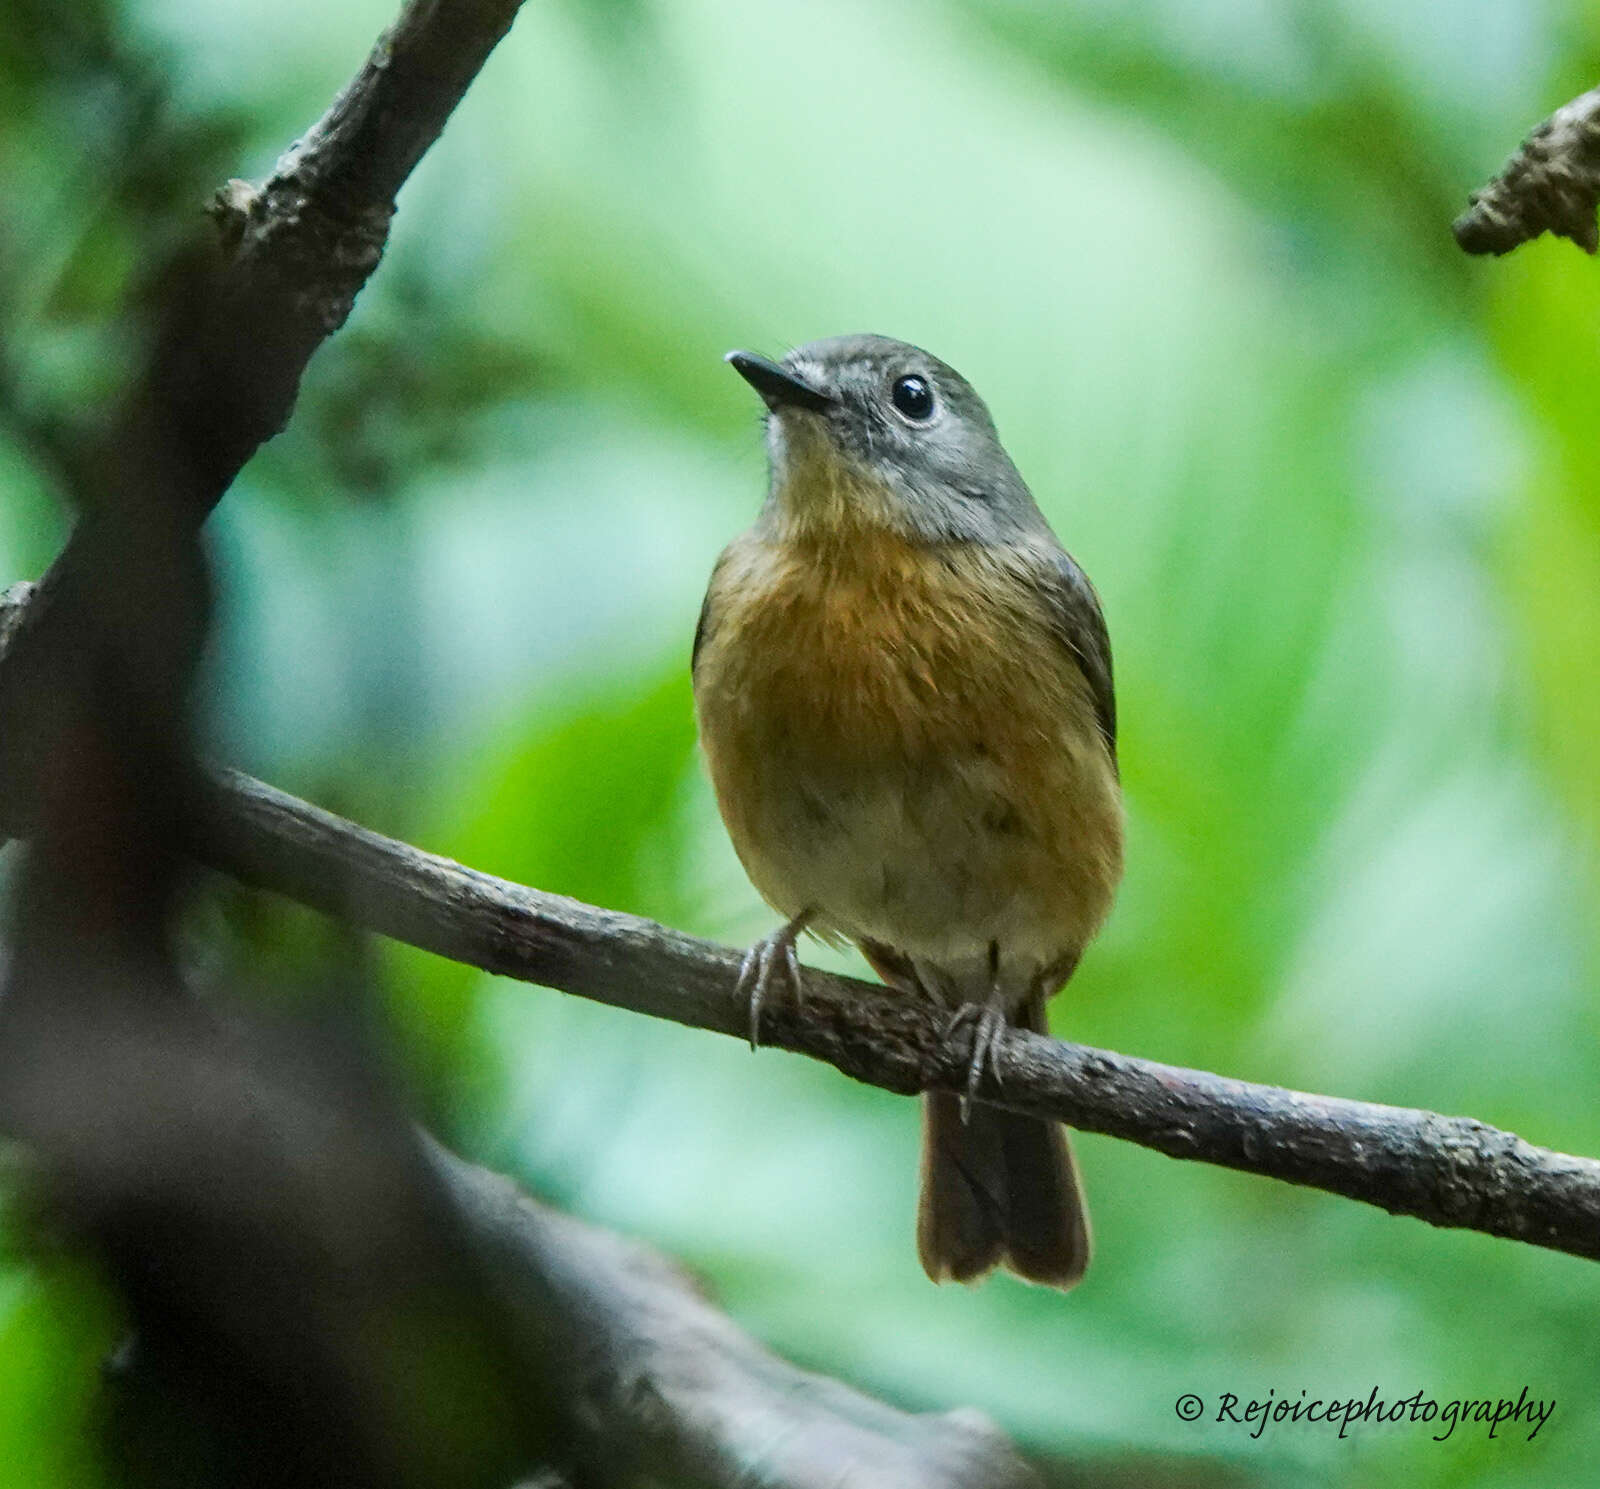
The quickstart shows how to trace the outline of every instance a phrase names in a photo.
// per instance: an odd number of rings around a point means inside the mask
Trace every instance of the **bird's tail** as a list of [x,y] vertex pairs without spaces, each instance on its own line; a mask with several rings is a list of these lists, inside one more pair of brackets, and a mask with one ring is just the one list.
[[[1082,1278],[1091,1256],[1091,1238],[1085,1200],[1064,1126],[973,1102],[964,1122],[957,1095],[931,1091],[924,1096],[922,1176],[917,1232],[919,1259],[932,1281],[974,1281],[1001,1264],[1029,1281],[1069,1289]],[[1042,1011],[1024,1019],[1027,1025],[1043,1025]]]

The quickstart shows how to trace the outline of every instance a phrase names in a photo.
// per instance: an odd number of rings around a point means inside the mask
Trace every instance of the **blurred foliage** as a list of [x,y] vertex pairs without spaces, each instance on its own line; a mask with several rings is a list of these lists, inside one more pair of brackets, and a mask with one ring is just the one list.
[[[292,427],[251,466],[212,524],[223,602],[212,668],[215,752],[333,807],[489,870],[741,943],[771,925],[727,849],[693,750],[686,656],[711,558],[754,511],[764,473],[754,409],[718,353],[868,328],[927,344],[974,379],[1046,510],[1104,594],[1118,657],[1131,833],[1128,882],[1111,925],[1053,1014],[1063,1034],[1256,1079],[1471,1114],[1571,1151],[1600,1153],[1600,677],[1599,276],[1570,247],[1542,242],[1501,263],[1468,262],[1450,244],[1449,218],[1535,121],[1600,71],[1600,22],[1571,0],[1137,0],[817,0],[811,6],[573,0],[528,9],[401,200],[395,243],[350,326],[318,356]],[[1087,1285],[1066,1299],[999,1279],[972,1293],[927,1287],[911,1249],[914,1106],[805,1064],[383,949],[397,1063],[453,1140],[572,1207],[683,1255],[739,1317],[790,1356],[915,1406],[979,1405],[1078,1483],[1495,1486],[1585,1483],[1599,1450],[1595,1267],[1085,1137],[1081,1143],[1101,1251]],[[60,459],[128,374],[144,295],[220,180],[262,170],[328,100],[388,18],[385,2],[26,1],[0,10],[0,581],[38,574],[62,535]],[[0,1271],[0,1457],[6,1484],[83,1483],[97,1361],[116,1331],[95,1284],[11,1248]],[[1367,1394],[1556,1398],[1539,1438],[1462,1427],[1444,1444],[1417,1427],[1240,1429],[1176,1419],[1177,1395]],[[220,890],[195,922],[195,956],[248,964],[264,995],[313,998],[326,932],[312,916]]]

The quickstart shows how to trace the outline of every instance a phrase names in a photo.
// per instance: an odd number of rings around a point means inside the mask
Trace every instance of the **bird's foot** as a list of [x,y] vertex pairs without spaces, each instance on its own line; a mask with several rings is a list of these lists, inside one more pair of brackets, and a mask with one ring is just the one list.
[[775,981],[780,977],[787,982],[790,995],[797,1008],[804,1003],[796,943],[814,913],[808,910],[750,948],[742,961],[735,992],[748,994],[750,1046],[753,1051],[760,1046],[760,1016],[763,1003],[774,990]]
[[992,997],[987,1003],[964,1003],[953,1012],[944,1029],[944,1040],[951,1040],[968,1022],[973,1026],[965,1092],[961,1096],[960,1107],[962,1122],[969,1121],[970,1109],[985,1069],[992,1075],[997,1087],[1002,1083],[995,1055],[999,1039],[1008,1026],[1008,1020],[1002,1006]]

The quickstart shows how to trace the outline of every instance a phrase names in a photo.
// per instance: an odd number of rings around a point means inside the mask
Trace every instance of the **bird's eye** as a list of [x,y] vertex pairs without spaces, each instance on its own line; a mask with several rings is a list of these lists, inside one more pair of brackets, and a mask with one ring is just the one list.
[[919,375],[911,374],[897,378],[892,387],[891,396],[894,406],[907,418],[919,421],[928,420],[934,409],[934,395],[928,380]]

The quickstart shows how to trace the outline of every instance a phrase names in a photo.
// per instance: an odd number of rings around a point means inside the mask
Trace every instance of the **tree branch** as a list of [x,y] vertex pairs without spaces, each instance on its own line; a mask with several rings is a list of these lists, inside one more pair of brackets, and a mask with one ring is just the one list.
[[1457,243],[1468,253],[1502,255],[1548,231],[1568,238],[1592,255],[1600,246],[1595,210],[1600,200],[1600,91],[1599,87],[1574,99],[1536,127],[1493,180],[1470,197],[1470,208],[1452,224]]
[[527,1355],[563,1363],[559,1374],[575,1398],[566,1405],[574,1420],[589,1423],[593,1442],[584,1456],[600,1463],[607,1482],[628,1482],[645,1466],[657,1476],[714,1489],[831,1489],[844,1484],[871,1484],[877,1489],[1037,1489],[1038,1480],[988,1421],[970,1410],[935,1416],[913,1416],[774,1357],[710,1304],[683,1272],[654,1251],[541,1206],[496,1173],[473,1166],[426,1139],[425,1150],[468,1228],[474,1251]]
[[280,158],[264,186],[232,181],[212,204],[221,244],[198,244],[168,271],[162,318],[146,362],[116,417],[69,470],[83,513],[74,535],[42,581],[0,683],[0,836],[25,833],[33,803],[18,795],[65,728],[52,703],[90,651],[57,612],[88,613],[79,589],[84,573],[131,575],[129,590],[108,585],[98,601],[107,614],[122,612],[124,638],[135,635],[153,600],[135,589],[150,566],[123,562],[129,542],[165,542],[162,535],[197,531],[247,460],[289,418],[304,369],[319,345],[343,324],[386,244],[396,194],[513,20],[522,0],[408,0],[398,19],[324,116]]
[[[1006,1034],[978,1090],[985,1101],[1140,1143],[1175,1158],[1198,1160],[1336,1193],[1441,1226],[1467,1228],[1600,1260],[1600,1161],[1547,1151],[1473,1119],[1289,1091],[1111,1053],[1014,1030]],[[200,857],[248,882],[459,962],[694,1027],[744,1038],[748,1008],[735,993],[739,954],[644,920],[509,883],[367,830],[231,771],[209,779]],[[806,969],[804,1009],[778,1005],[764,1011],[764,1042],[830,1063],[858,1080],[903,1094],[966,1087],[967,1050],[944,1038],[945,1015],[864,982]]]
[[210,402],[218,431],[213,467],[200,497],[205,514],[257,447],[287,422],[305,365],[322,341],[341,327],[385,248],[396,195],[510,26],[522,0],[409,0],[396,22],[378,41],[360,71],[315,125],[283,155],[262,187],[235,180],[218,192],[211,209],[230,257],[220,290],[216,341],[198,346],[209,376],[184,379]]
[[303,371],[320,342],[341,327],[385,247],[396,195],[513,21],[522,0],[409,0],[397,21],[378,41],[363,67],[317,123],[280,158],[264,186],[235,180],[219,191],[211,208],[231,257],[219,298],[222,312],[217,345],[200,347],[222,382],[197,383],[220,417],[213,467],[199,496],[205,515],[258,445],[284,427]]
[[[851,1482],[883,1489],[1039,1489],[1039,1481],[989,1420],[972,1411],[916,1416],[785,1362],[735,1326],[681,1270],[649,1248],[572,1219],[527,1197],[510,1180],[461,1159],[406,1122],[357,1035],[336,1024],[264,1024],[247,1011],[169,1001],[77,1007],[66,997],[46,1032],[10,1021],[0,1053],[0,1113],[49,1169],[54,1221],[101,1234],[140,1315],[180,1313],[181,1348],[152,1327],[119,1360],[109,1405],[128,1424],[147,1414],[154,1390],[176,1395],[195,1416],[221,1407],[255,1477],[211,1482],[382,1485],[387,1489],[465,1488],[508,1483],[535,1445],[583,1489],[692,1484],[711,1489],[832,1489]],[[248,1390],[216,1391],[242,1365]]]
[[[1474,1119],[1286,1090],[1167,1065],[1011,1030],[978,1088],[988,1102],[1139,1143],[1175,1158],[1201,1161],[1334,1193],[1442,1227],[1468,1229],[1600,1260],[1600,1161],[1546,1150]],[[748,1008],[735,993],[740,954],[641,919],[517,885],[367,830],[239,773],[209,775],[191,847],[201,860],[246,882],[452,960],[693,1027],[744,1038]],[[945,1039],[941,1011],[890,996],[879,986],[806,968],[803,1009],[779,1004],[764,1010],[763,1042],[824,1061],[857,1079],[901,1094],[966,1088],[966,1049]],[[25,585],[0,594],[0,637],[6,629],[5,606],[26,600]]]

